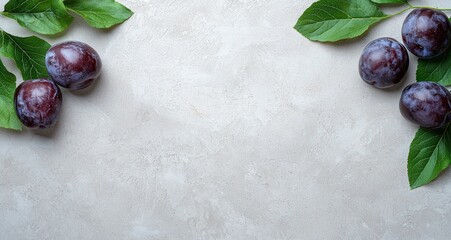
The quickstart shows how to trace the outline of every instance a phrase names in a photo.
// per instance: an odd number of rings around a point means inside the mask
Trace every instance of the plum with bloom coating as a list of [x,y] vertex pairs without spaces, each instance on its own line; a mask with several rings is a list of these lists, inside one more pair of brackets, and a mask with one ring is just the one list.
[[52,81],[45,79],[36,79],[34,80],[29,80],[22,83],[16,88],[14,99],[14,103],[17,115],[19,119],[26,127],[35,129],[38,128],[47,128],[52,126],[57,122],[62,103],[62,93],[56,84]]
[[402,37],[407,49],[419,58],[428,59],[434,58],[442,54],[450,47],[451,41],[451,25],[447,16],[447,15],[440,11],[426,8],[414,9],[406,18],[402,27]]
[[368,44],[363,51],[359,63],[359,72],[362,79],[367,83],[377,88],[388,88],[394,86],[402,80],[408,70],[409,62],[409,57],[407,51],[403,45],[394,39],[385,37],[387,38],[380,38],[373,41]]
[[99,77],[102,64],[99,54],[91,47],[85,43],[73,41],[69,41],[58,44],[50,48],[46,54],[45,61],[49,76],[60,86],[73,90],[80,90],[89,86]]
[[449,122],[451,110],[451,94],[447,89],[438,83],[430,82],[417,82],[405,88],[402,93],[399,105],[401,113],[405,118],[425,128],[441,128]]

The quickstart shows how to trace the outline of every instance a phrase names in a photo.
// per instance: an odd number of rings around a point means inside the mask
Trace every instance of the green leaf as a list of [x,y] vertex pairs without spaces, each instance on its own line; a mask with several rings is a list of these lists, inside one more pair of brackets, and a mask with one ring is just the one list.
[[408,160],[408,172],[410,187],[414,189],[429,183],[438,177],[438,175],[450,165],[451,161],[451,127],[448,126],[444,129],[438,130],[434,130],[422,128],[419,129],[411,145]]
[[64,5],[70,10],[78,14],[83,18],[84,18],[89,25],[96,28],[108,28],[112,26],[123,22],[132,16],[133,12],[121,4],[113,0],[65,0]]
[[13,102],[16,85],[16,79],[14,75],[7,70],[0,60],[0,128],[6,128],[16,130],[22,130],[22,125],[17,117]]
[[20,37],[14,36],[9,34],[4,31],[0,30],[0,54],[6,57],[10,58],[14,60],[22,75],[24,80],[27,80],[39,78],[48,78],[48,73],[45,64],[45,55],[50,46],[47,42],[39,38],[34,36],[30,37]]
[[403,4],[407,3],[407,0],[370,0],[373,2],[379,4]]
[[376,4],[368,0],[320,0],[312,4],[302,15],[295,26],[296,30],[306,37],[311,40],[323,42],[330,42],[357,37],[367,31],[370,26],[389,17],[379,10]]
[[443,85],[447,86],[451,85],[451,52],[449,51],[442,55],[437,58],[432,60],[428,60],[420,59],[418,61],[418,65],[417,69],[416,76],[418,82],[423,81],[431,81],[439,83]]
[[55,34],[63,31],[71,24],[73,17],[69,15],[61,0],[10,0],[5,6],[5,10],[1,13],[8,17],[16,20],[22,26],[38,33],[45,34]]

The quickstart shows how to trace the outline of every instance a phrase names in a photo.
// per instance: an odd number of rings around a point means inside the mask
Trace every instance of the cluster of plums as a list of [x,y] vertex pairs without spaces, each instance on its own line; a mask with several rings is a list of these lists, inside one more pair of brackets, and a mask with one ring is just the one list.
[[[413,54],[422,59],[434,59],[447,52],[451,44],[451,24],[446,15],[442,11],[424,8],[413,10],[406,18],[402,27],[402,38],[406,47],[394,39],[390,38],[383,38],[377,39],[368,44],[363,51],[359,63],[359,72],[362,79],[367,83],[377,88],[389,88],[401,82],[407,72],[409,64],[409,57],[406,48]],[[446,88],[437,83],[424,81],[426,82],[418,82],[408,86],[403,90],[399,105],[402,115],[407,119],[423,127],[430,128],[441,128],[447,124],[451,119],[449,116],[451,112],[451,94]]]
[[70,41],[55,45],[48,50],[45,57],[45,62],[49,77],[48,79],[37,79],[25,81],[16,88],[14,99],[14,103],[17,115],[22,124],[29,128],[35,129],[40,128],[47,128],[53,126],[57,121],[62,105],[62,93],[58,85],[71,90],[81,90],[91,85],[99,77],[102,64],[99,54],[91,47],[85,43],[74,41]]

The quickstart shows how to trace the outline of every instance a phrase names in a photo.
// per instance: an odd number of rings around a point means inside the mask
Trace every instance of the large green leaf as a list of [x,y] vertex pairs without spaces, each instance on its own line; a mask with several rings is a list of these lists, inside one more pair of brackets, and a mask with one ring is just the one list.
[[14,75],[7,70],[0,60],[0,127],[5,128],[17,130],[22,130],[22,125],[18,119],[15,110],[13,101],[14,97],[14,93],[16,86],[16,79]]
[[371,0],[372,2],[380,4],[402,4],[407,3],[407,0]]
[[78,14],[83,18],[84,18],[89,25],[96,28],[108,28],[112,26],[123,22],[132,16],[133,12],[121,4],[113,0],[65,0],[64,5],[70,10]]
[[433,130],[422,128],[419,129],[411,145],[408,160],[408,170],[409,182],[412,189],[422,186],[429,183],[439,176],[438,175],[450,165],[451,161],[451,127],[448,125],[445,129],[437,130]]
[[20,25],[38,33],[45,34],[55,34],[63,31],[71,24],[73,17],[69,15],[61,0],[10,0],[5,6],[4,12],[2,14],[8,17],[15,19]]
[[444,54],[437,58],[432,60],[428,60],[418,59],[418,65],[416,75],[417,81],[430,81],[437,82],[443,85],[447,86],[451,85],[451,53],[449,50],[448,53]]
[[13,59],[21,72],[24,80],[27,80],[39,78],[44,78],[48,77],[48,73],[46,69],[45,62],[45,55],[50,46],[47,42],[39,38],[34,36],[30,37],[20,37],[14,36],[9,34],[4,31],[0,30],[0,54],[6,57]]
[[377,5],[369,0],[320,0],[312,4],[302,15],[295,26],[295,29],[310,40],[325,42],[330,42],[357,37],[364,33],[372,25],[388,17],[388,16],[378,9]]

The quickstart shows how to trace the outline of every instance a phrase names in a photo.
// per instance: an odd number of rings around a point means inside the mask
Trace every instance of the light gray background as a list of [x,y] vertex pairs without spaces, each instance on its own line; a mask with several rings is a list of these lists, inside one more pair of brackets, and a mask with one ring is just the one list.
[[[378,37],[389,36],[399,39],[403,15],[377,25],[370,33],[357,40],[331,44],[321,44],[308,41],[292,29],[299,16],[313,1],[287,0],[122,0],[136,13],[129,21],[111,31],[99,31],[88,28],[79,18],[64,35],[45,39],[52,43],[68,40],[82,40],[96,48],[104,59],[103,76],[93,89],[80,95],[64,90],[64,108],[59,123],[53,131],[41,132],[26,131],[19,133],[0,129],[0,239],[261,239],[449,239],[451,232],[451,172],[447,172],[431,185],[413,191],[409,190],[406,167],[408,148],[417,127],[403,120],[398,111],[398,100],[402,88],[386,91],[373,89],[358,79],[357,64],[360,52],[368,42]],[[3,16],[0,27],[22,37],[32,34]],[[415,4],[451,7],[447,1],[411,1]],[[416,59],[412,58],[406,84],[414,81]],[[7,66],[16,72],[14,64],[7,60]],[[8,1],[0,0],[2,6]]]

